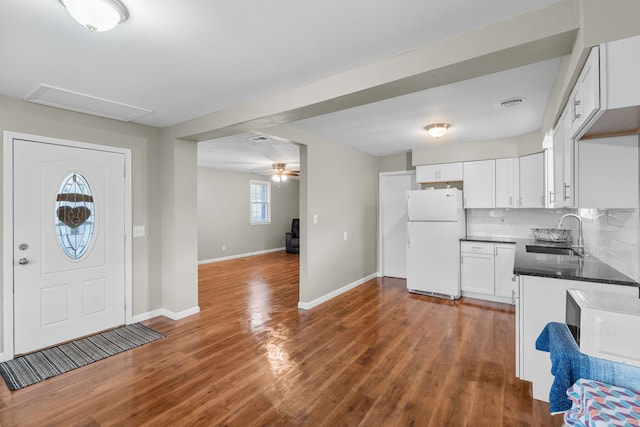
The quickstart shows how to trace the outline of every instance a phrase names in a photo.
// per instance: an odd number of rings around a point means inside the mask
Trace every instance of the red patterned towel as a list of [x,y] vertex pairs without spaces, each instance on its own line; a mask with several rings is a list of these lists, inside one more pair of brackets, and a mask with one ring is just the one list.
[[581,379],[567,390],[567,394],[572,403],[572,407],[564,414],[565,423],[569,426],[583,426],[587,427],[600,426],[615,427],[640,426],[640,395],[628,389],[591,380]]

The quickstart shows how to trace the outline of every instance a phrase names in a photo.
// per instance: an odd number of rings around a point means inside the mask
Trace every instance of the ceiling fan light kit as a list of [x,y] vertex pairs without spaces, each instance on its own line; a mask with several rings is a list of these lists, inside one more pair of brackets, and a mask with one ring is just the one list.
[[445,134],[450,126],[449,124],[445,123],[436,123],[428,125],[424,128],[429,134],[431,136],[437,139]]
[[110,31],[121,22],[125,21],[128,17],[128,13],[124,5],[117,0],[59,0],[73,18],[83,26],[93,32]]
[[286,163],[273,163],[272,165],[273,173],[272,180],[276,182],[284,182],[288,179],[288,175],[295,176],[299,176],[299,171],[290,171],[286,170]]

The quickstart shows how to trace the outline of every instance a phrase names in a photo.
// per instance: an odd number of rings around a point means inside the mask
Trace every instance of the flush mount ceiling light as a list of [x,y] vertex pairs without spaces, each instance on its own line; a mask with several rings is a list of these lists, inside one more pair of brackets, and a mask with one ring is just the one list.
[[69,13],[76,21],[93,32],[98,31],[108,31],[114,28],[118,24],[128,18],[128,13],[124,5],[117,0],[59,0],[65,7]]
[[431,124],[425,127],[424,129],[433,137],[437,139],[445,134],[450,125],[446,123],[434,123],[436,124]]

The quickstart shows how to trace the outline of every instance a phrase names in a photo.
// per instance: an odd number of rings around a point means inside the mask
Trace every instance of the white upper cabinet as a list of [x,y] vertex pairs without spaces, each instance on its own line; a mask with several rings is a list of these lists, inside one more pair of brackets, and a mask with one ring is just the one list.
[[613,41],[592,49],[567,103],[573,117],[571,135],[575,141],[584,138],[605,137],[638,134],[638,117],[640,109],[640,86],[637,79],[640,74],[640,35],[629,38]]
[[545,208],[544,179],[544,156],[542,152],[530,155],[519,157],[519,200],[518,207],[523,208]]
[[571,133],[571,116],[569,110],[568,104],[554,129],[553,142],[554,170],[554,188],[551,194],[551,207],[574,207],[573,186],[573,175],[574,171],[573,158],[573,140],[570,135]]
[[519,170],[520,162],[518,157],[514,158],[496,159],[496,197],[496,208],[513,208],[518,207],[519,199]]
[[[576,144],[578,193],[579,193],[578,203],[581,208],[637,209],[639,205],[639,135],[634,135],[617,137],[583,140]],[[607,223],[611,220],[607,217]]]
[[640,74],[640,36],[628,38],[611,42],[604,45],[604,58],[602,66],[606,67],[602,74],[601,85],[607,89],[602,91],[603,101],[606,109],[615,109],[628,107],[632,107],[640,105],[640,85],[638,81]]
[[459,163],[451,163],[416,166],[416,179],[418,183],[450,182],[457,181],[462,181],[463,177],[463,168],[462,163],[458,162]]
[[579,133],[587,122],[597,113],[600,108],[599,47],[593,47],[576,82],[568,102],[570,121],[570,132],[569,137],[573,138]]
[[496,172],[495,165],[495,160],[483,160],[485,161],[463,162],[464,189],[464,208],[496,208],[495,196],[496,192],[495,183]]

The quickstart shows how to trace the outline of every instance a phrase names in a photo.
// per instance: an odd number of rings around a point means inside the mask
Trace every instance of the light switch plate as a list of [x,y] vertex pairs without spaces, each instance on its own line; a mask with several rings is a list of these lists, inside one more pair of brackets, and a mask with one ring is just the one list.
[[146,233],[145,227],[144,225],[140,225],[138,226],[133,226],[133,236],[134,238],[139,237],[144,237]]

